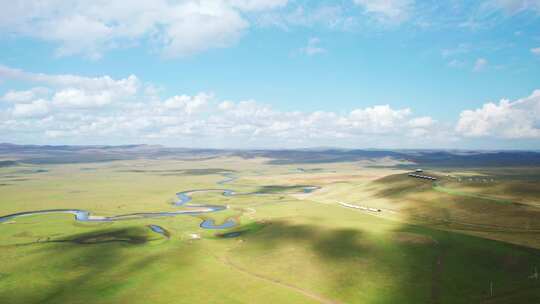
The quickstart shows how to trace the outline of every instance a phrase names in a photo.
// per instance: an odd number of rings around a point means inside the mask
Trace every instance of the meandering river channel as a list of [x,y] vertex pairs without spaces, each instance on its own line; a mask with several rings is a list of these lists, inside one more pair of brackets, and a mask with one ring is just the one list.
[[[75,220],[83,222],[106,222],[159,217],[185,215],[198,215],[226,210],[228,206],[205,204],[188,204],[192,199],[192,193],[211,192],[220,192],[224,196],[235,196],[235,191],[227,189],[199,189],[186,191],[176,193],[176,199],[172,204],[178,207],[183,207],[188,209],[176,211],[152,212],[145,212],[124,214],[112,216],[100,216],[92,215],[90,211],[78,209],[53,209],[33,211],[28,211],[11,214],[0,217],[0,223],[8,221],[20,217],[45,214],[65,213],[74,215]],[[233,218],[229,218],[224,222],[217,225],[213,219],[206,219],[201,222],[200,227],[206,229],[225,229],[234,227],[238,224]],[[234,181],[236,177],[228,175],[225,177],[227,178],[217,183],[220,185]],[[315,186],[307,186],[302,189],[306,194],[320,188]]]

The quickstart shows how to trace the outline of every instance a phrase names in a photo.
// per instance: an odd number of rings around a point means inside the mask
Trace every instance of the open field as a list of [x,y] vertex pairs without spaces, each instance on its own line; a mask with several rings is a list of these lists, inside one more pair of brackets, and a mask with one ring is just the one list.
[[[264,157],[243,158],[230,155],[193,160],[146,158],[64,164],[48,163],[15,163],[0,168],[0,216],[26,211],[53,209],[77,209],[90,211],[92,215],[106,217],[138,213],[173,212],[208,205],[226,206],[226,210],[190,215],[147,217],[101,222],[76,221],[71,214],[44,214],[13,218],[0,222],[0,289],[0,303],[533,303],[540,302],[540,279],[535,274],[540,268],[540,168],[528,167],[435,168],[424,173],[439,179],[435,182],[408,177],[401,161],[391,160],[302,163],[280,162]],[[209,219],[218,224],[233,220],[237,226],[227,229],[203,229],[200,222]],[[212,189],[190,193],[192,201],[180,206],[174,206],[177,192]],[[342,202],[377,210],[373,211],[343,207]],[[164,234],[150,230],[150,224],[164,229]],[[222,195],[225,189],[232,190],[233,196]]]
[[155,1],[97,0],[0,0],[0,169],[0,304],[540,304],[540,0],[159,0]]

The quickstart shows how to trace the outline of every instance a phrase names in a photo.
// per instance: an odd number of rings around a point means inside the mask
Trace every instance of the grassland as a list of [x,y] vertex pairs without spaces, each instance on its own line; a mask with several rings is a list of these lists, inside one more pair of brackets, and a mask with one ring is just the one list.
[[[407,177],[406,171],[370,162],[346,162],[315,164],[274,164],[263,158],[218,157],[204,160],[126,160],[96,163],[20,165],[0,168],[0,216],[23,211],[59,208],[74,208],[88,210],[97,215],[109,216],[139,212],[174,211],[179,209],[171,204],[176,192],[197,189],[227,188],[235,191],[235,196],[227,197],[218,192],[193,193],[193,203],[225,205],[230,208],[219,212],[195,216],[160,217],[112,222],[76,222],[70,214],[52,214],[23,217],[0,223],[0,303],[535,303],[540,302],[540,278],[534,279],[535,268],[540,270],[540,194],[538,188],[540,168],[441,169],[425,172],[439,178],[437,183]],[[213,218],[217,224],[234,217],[239,226],[223,231],[199,228],[202,218]],[[380,209],[378,213],[346,208],[339,201]],[[165,228],[169,236],[159,235],[147,227],[153,224]],[[311,193],[302,192],[304,186],[322,187]],[[228,232],[239,232],[236,237],[222,237]],[[233,175],[237,179],[218,184]]]

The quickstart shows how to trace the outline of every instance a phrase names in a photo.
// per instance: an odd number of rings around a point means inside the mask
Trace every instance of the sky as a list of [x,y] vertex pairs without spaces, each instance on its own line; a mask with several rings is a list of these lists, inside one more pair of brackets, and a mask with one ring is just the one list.
[[58,1],[0,0],[0,142],[24,144],[158,144],[177,147],[230,148],[269,148],[273,149],[323,147],[397,149],[540,149],[540,0],[421,1],[417,0],[158,0]]

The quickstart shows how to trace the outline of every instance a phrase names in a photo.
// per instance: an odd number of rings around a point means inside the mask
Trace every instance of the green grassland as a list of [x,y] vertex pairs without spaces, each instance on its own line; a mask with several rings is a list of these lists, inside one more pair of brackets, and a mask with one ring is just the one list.
[[[535,268],[540,271],[540,195],[539,191],[540,169],[531,168],[451,170],[440,169],[425,173],[440,178],[436,183],[408,177],[405,170],[359,162],[312,164],[273,165],[261,158],[222,157],[197,161],[165,160],[137,160],[55,165],[22,165],[0,168],[0,216],[23,211],[63,208],[85,209],[103,217],[140,212],[176,211],[185,208],[172,205],[176,192],[197,189],[232,189],[237,195],[228,197],[214,191],[194,193],[192,204],[228,205],[226,210],[194,216],[184,215],[109,222],[78,222],[69,214],[46,214],[15,218],[0,224],[0,303],[540,303],[540,278],[534,279]],[[224,230],[201,229],[198,224],[208,217],[220,223],[233,218],[239,226]],[[340,202],[381,209],[380,213],[343,207]],[[158,225],[168,231],[166,236],[149,230],[148,225]],[[322,187],[311,193],[303,193],[304,186]],[[222,184],[218,183],[232,176],[237,179]],[[237,237],[224,237],[230,232],[238,232]]]

